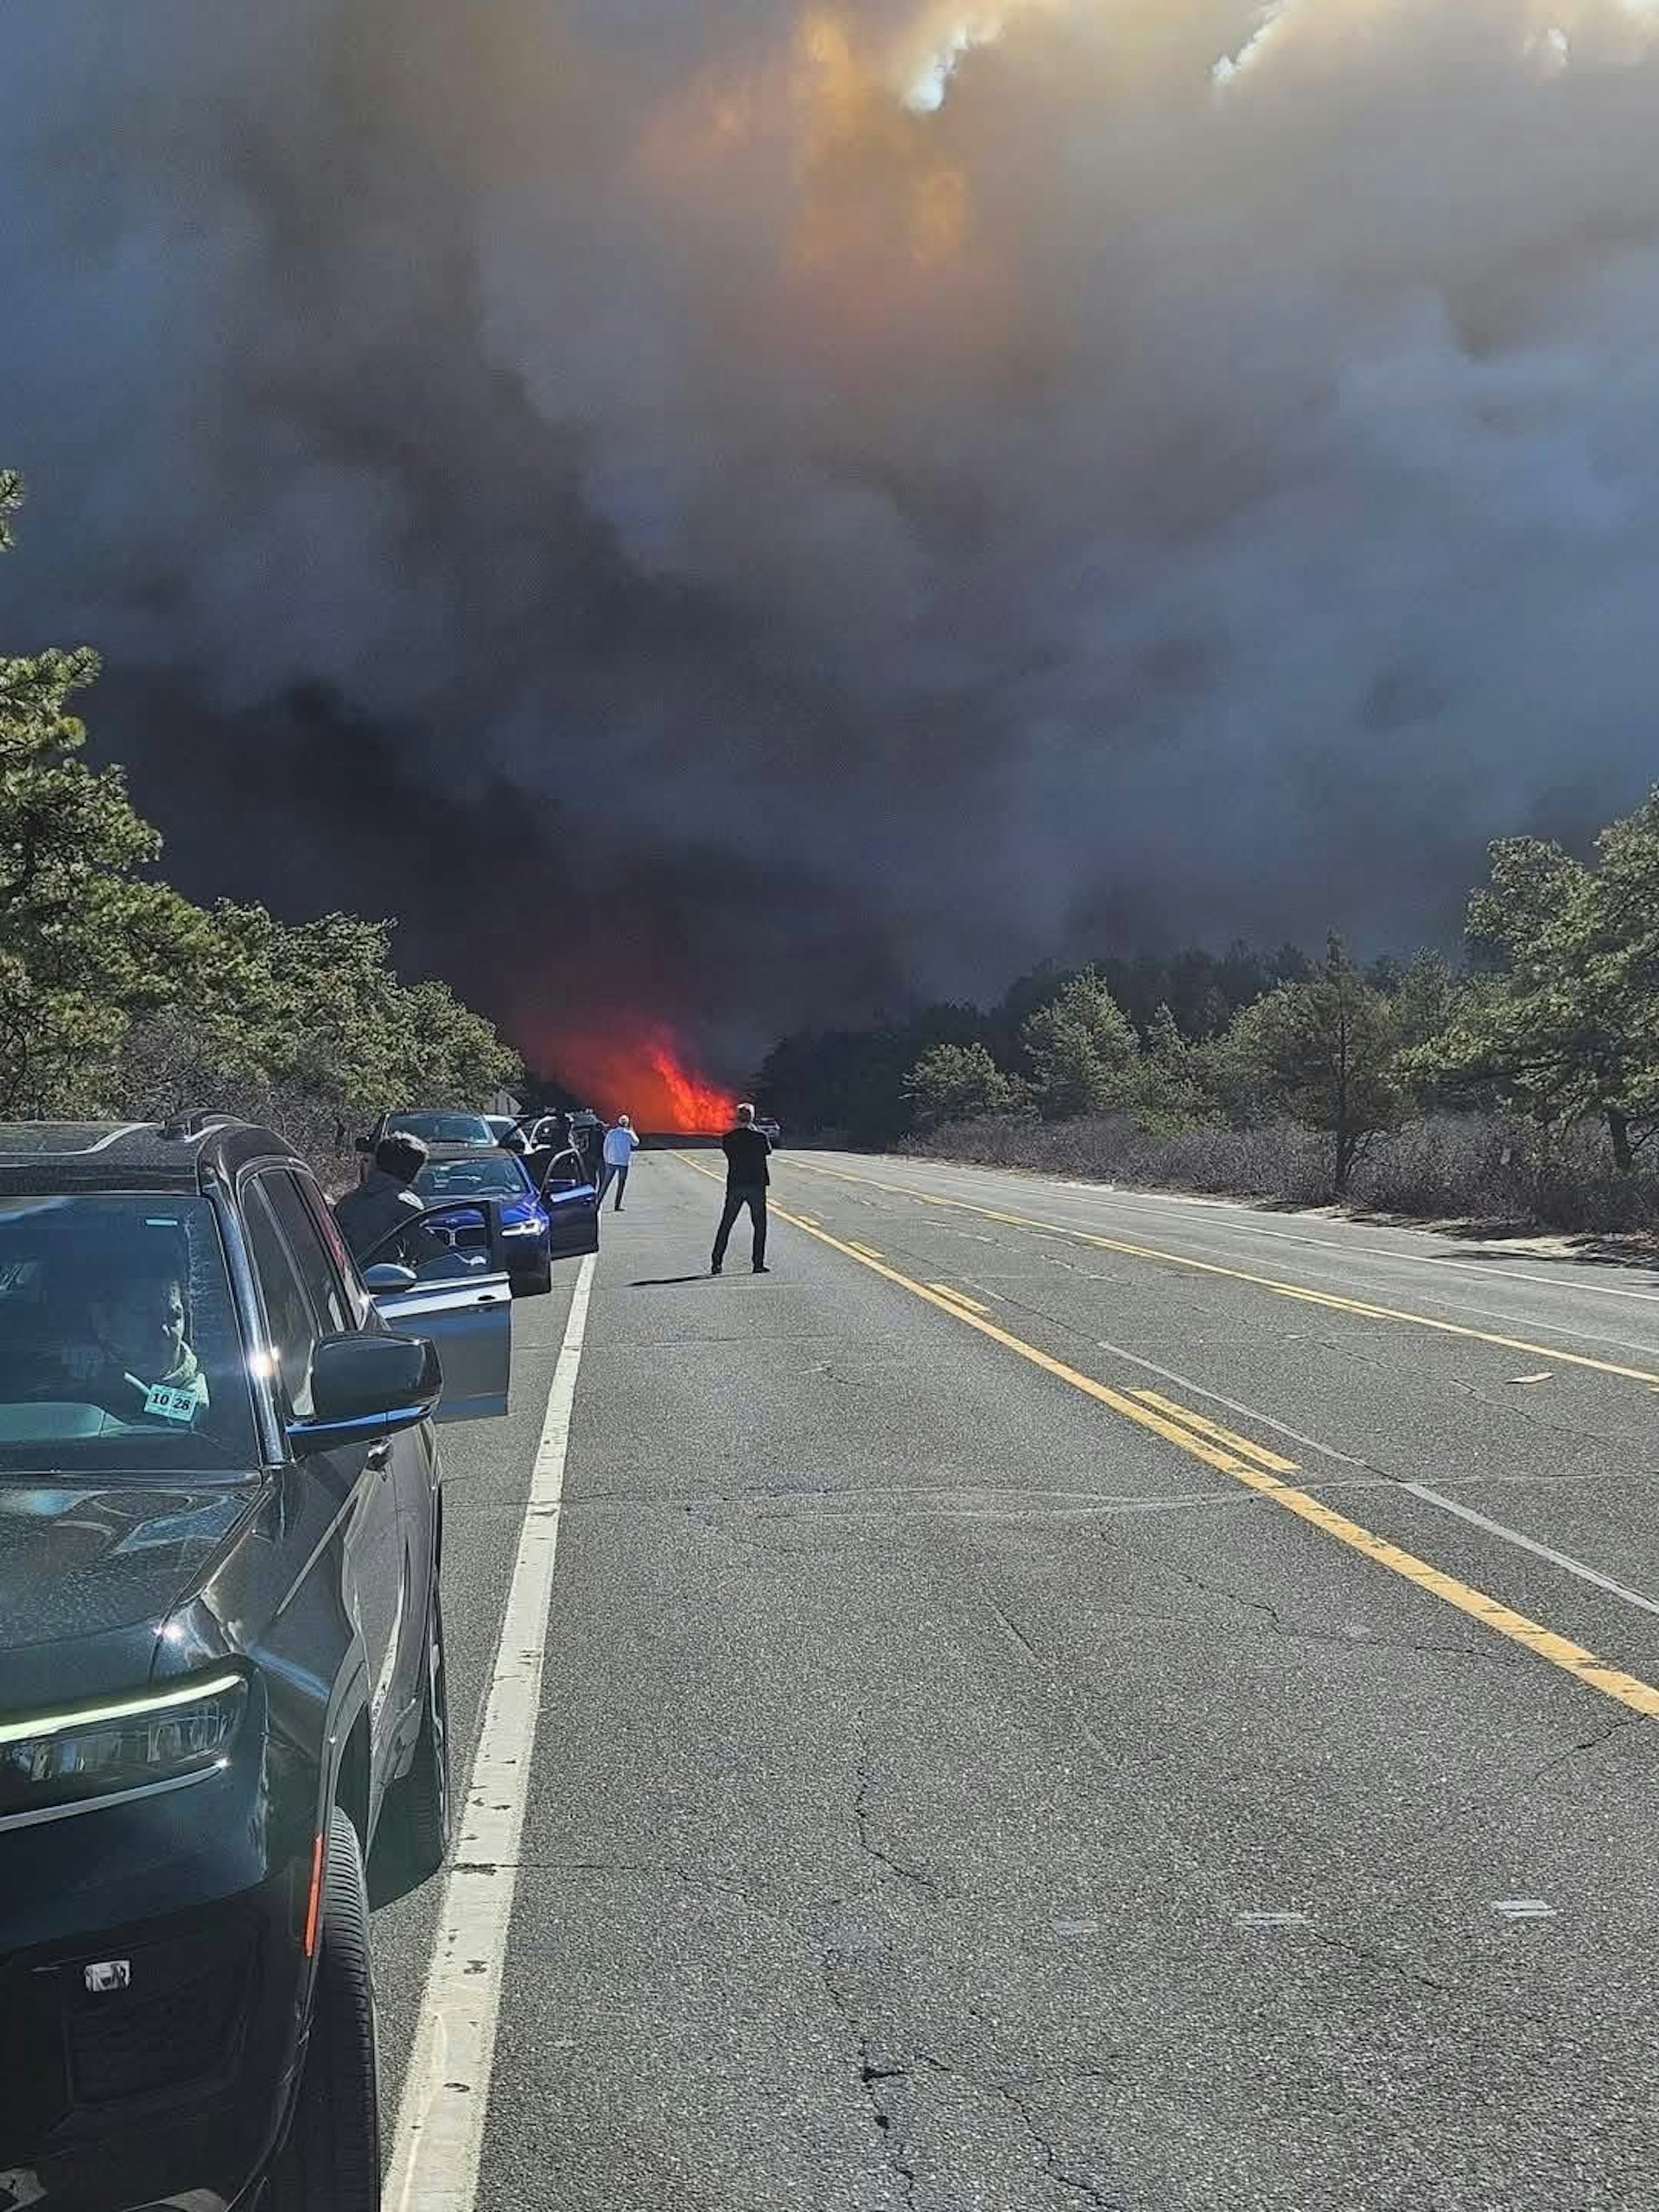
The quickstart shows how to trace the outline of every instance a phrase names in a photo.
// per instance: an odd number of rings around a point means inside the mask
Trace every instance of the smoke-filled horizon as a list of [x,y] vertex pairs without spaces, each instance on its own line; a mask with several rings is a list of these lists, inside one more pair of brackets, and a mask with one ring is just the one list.
[[1659,685],[1659,13],[1634,0],[1027,0],[811,7],[747,0],[284,0],[260,11],[191,0],[57,0],[0,28],[15,103],[0,162],[6,351],[0,454],[31,481],[21,551],[2,575],[8,645],[88,638],[111,671],[91,713],[99,748],[125,760],[189,889],[397,912],[412,954],[493,1009],[529,1052],[610,1010],[677,1023],[728,1065],[785,1027],[930,996],[993,994],[1037,958],[1344,931],[1400,948],[1451,936],[1489,837],[1529,829],[1580,839],[1653,779],[1649,702]]

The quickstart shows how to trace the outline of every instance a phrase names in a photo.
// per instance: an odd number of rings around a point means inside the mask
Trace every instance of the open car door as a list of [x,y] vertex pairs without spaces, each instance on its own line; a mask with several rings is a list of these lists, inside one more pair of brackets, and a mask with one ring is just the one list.
[[550,1257],[554,1261],[596,1254],[600,1245],[598,1192],[579,1154],[573,1149],[555,1157],[541,1178],[541,1194],[550,1221]]
[[435,1419],[445,1422],[503,1416],[508,1409],[512,1361],[512,1284],[507,1272],[499,1201],[469,1198],[437,1204],[388,1234],[361,1262],[365,1280],[382,1320],[397,1334],[430,1341],[437,1350],[443,1376],[442,1397]]

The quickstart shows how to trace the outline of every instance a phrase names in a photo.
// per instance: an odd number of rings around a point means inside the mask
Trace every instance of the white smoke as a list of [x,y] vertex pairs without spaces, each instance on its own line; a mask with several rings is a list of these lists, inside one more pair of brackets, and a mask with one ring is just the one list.
[[[928,990],[987,988],[1033,954],[1199,936],[1346,930],[1405,945],[1452,922],[1484,839],[1529,826],[1576,833],[1637,797],[1654,771],[1649,706],[1659,681],[1659,21],[1635,0],[1007,0],[995,8],[638,0],[294,0],[257,12],[199,0],[56,0],[0,28],[6,74],[37,86],[0,160],[16,220],[0,227],[0,295],[7,302],[3,454],[31,474],[39,512],[6,583],[39,632],[85,631],[120,662],[181,667],[226,716],[310,679],[416,732],[413,772],[573,789],[593,831],[592,885],[646,909],[687,854],[702,886],[665,932],[696,959],[709,871],[766,882],[775,963],[753,977],[760,1025],[855,997],[876,971]],[[840,973],[837,918],[880,952]]]

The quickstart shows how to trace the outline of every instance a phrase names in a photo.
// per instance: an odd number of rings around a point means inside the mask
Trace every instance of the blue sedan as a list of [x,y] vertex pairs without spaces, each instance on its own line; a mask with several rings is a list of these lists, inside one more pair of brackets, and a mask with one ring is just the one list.
[[598,1249],[598,1195],[575,1156],[556,1162],[544,1186],[539,1190],[524,1160],[514,1154],[435,1149],[413,1186],[429,1206],[472,1197],[499,1201],[509,1274],[518,1294],[543,1294],[550,1290],[552,1262]]

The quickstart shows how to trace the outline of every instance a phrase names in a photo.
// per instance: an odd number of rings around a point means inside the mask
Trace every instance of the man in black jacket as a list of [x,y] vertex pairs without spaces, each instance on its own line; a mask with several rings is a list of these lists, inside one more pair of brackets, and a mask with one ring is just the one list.
[[736,1109],[736,1125],[722,1137],[721,1145],[728,1163],[726,1199],[714,1247],[711,1274],[720,1276],[730,1234],[742,1210],[747,1206],[753,1223],[753,1262],[755,1274],[770,1273],[766,1262],[770,1141],[755,1125],[755,1108],[745,1103]]
[[427,1145],[410,1134],[394,1131],[385,1137],[375,1148],[372,1168],[362,1182],[334,1202],[334,1211],[342,1236],[355,1257],[362,1261],[395,1230],[419,1223],[425,1210],[423,1200],[412,1186],[429,1159]]

